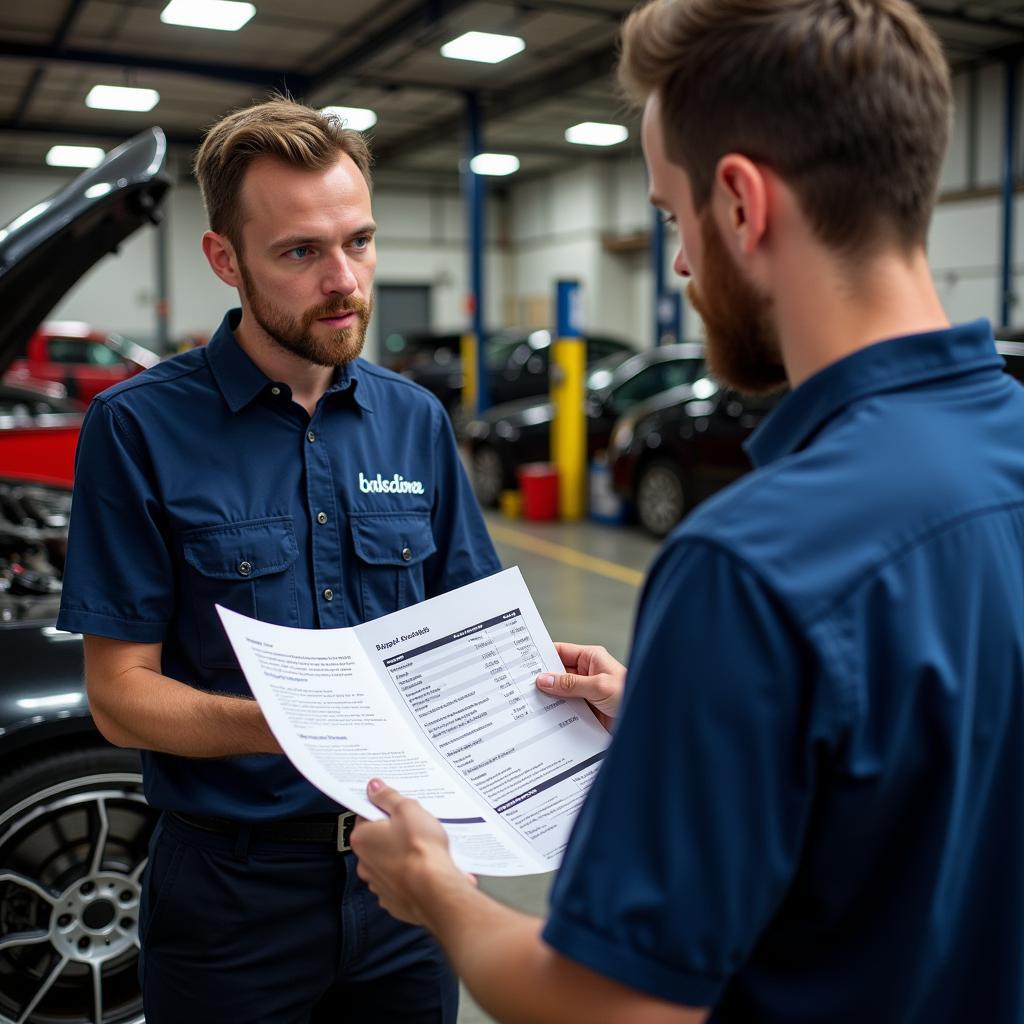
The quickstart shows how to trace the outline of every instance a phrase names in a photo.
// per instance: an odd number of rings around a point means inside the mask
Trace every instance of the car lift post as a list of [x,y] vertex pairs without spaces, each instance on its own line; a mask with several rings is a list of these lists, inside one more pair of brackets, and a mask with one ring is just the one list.
[[552,345],[551,366],[551,395],[554,408],[551,438],[551,455],[559,476],[559,512],[562,521],[580,520],[585,515],[588,460],[585,406],[586,345],[580,330],[580,286],[578,281],[562,280],[556,284],[556,338]]
[[682,297],[679,290],[668,288],[666,284],[665,263],[665,226],[662,212],[654,208],[651,235],[651,257],[654,285],[654,345],[671,344],[683,341],[683,316]]
[[1005,98],[1004,103],[1004,142],[1002,176],[1002,240],[1000,298],[1001,326],[1010,327],[1014,320],[1014,307],[1016,300],[1013,269],[1014,249],[1014,209],[1016,182],[1018,84],[1018,58],[1012,56],[1004,65]]
[[467,145],[462,178],[469,233],[469,291],[467,297],[467,312],[471,319],[471,330],[462,336],[460,348],[463,371],[462,404],[470,417],[484,412],[490,405],[489,385],[485,359],[484,289],[485,184],[481,175],[472,170],[472,159],[481,152],[481,122],[478,95],[469,91],[466,95],[466,115]]

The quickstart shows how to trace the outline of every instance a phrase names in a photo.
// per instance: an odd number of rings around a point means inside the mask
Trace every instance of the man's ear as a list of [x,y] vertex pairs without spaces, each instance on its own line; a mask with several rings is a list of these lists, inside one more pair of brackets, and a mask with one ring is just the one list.
[[206,231],[202,237],[202,248],[211,268],[218,278],[230,286],[237,288],[241,287],[241,277],[238,260],[234,247],[227,237],[212,231]]
[[751,255],[766,236],[768,222],[769,186],[763,169],[748,158],[731,152],[720,159],[715,174],[714,200],[715,212],[724,238],[728,240],[738,256]]

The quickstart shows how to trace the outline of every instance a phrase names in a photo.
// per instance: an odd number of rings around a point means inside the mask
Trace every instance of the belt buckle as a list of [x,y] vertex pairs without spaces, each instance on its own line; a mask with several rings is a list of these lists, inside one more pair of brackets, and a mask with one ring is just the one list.
[[338,815],[337,822],[337,852],[351,852],[350,837],[355,825],[356,813],[351,811],[347,811]]

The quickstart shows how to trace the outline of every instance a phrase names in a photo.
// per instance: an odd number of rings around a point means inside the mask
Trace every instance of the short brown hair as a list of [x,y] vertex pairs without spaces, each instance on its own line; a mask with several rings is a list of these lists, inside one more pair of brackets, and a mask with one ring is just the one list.
[[318,110],[279,95],[268,101],[232,112],[208,130],[195,158],[194,172],[199,184],[211,229],[226,236],[240,251],[243,216],[240,199],[244,176],[250,164],[259,157],[272,156],[300,169],[322,170],[331,166],[344,154],[350,156],[370,186],[371,153],[367,141],[360,132],[346,128],[336,116],[321,114]]
[[880,241],[894,242],[909,249],[925,241],[950,130],[952,102],[949,70],[935,35],[907,0],[655,0],[631,13],[623,28],[619,81],[638,102],[657,92],[667,157],[687,171],[698,211],[707,207],[719,158],[734,151],[772,167],[793,189],[816,235],[833,249],[855,254]]

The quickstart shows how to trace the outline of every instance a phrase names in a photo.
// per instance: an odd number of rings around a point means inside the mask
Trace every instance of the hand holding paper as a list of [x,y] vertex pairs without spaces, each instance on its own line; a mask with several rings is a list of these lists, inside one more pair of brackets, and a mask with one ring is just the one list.
[[382,816],[365,794],[366,781],[377,776],[421,803],[446,826],[453,857],[462,869],[485,874],[526,874],[556,868],[579,806],[603,756],[608,737],[586,705],[539,691],[533,683],[539,673],[564,671],[518,569],[510,569],[449,593],[352,628],[304,630],[260,623],[222,608],[218,610],[251,688],[284,752],[311,782],[336,801],[370,819]]

